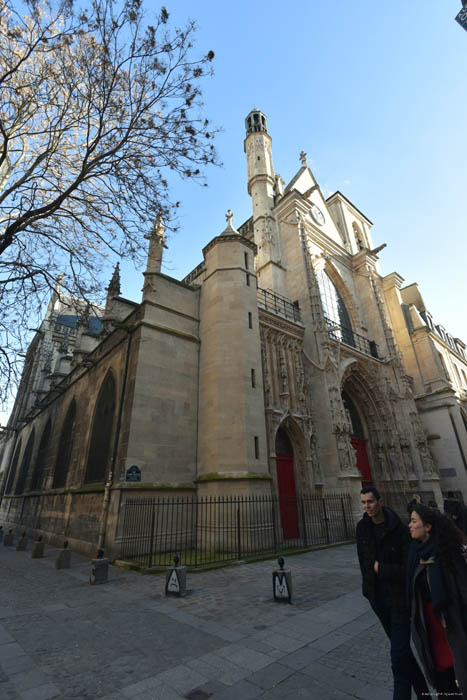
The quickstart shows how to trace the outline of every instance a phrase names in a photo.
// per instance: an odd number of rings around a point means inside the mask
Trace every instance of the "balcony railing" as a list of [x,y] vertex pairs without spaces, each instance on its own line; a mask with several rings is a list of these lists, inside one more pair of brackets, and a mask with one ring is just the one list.
[[376,342],[369,340],[363,336],[355,332],[351,329],[340,325],[330,319],[325,317],[325,319],[328,330],[329,337],[355,349],[377,359],[380,359]]
[[301,316],[298,304],[292,302],[288,299],[268,289],[257,288],[258,307],[281,316],[296,323],[301,323]]

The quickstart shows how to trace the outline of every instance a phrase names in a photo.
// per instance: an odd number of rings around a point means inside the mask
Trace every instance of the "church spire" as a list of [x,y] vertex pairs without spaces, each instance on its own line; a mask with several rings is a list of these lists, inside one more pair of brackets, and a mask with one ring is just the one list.
[[119,296],[121,291],[120,284],[120,271],[119,262],[117,262],[111,279],[107,288],[106,287],[107,294],[106,303],[103,317],[102,318],[104,330],[108,332],[112,329],[112,322],[114,318],[114,298]]
[[109,284],[107,288],[106,288],[108,293],[108,297],[112,298],[120,295],[121,291],[120,284],[120,273],[119,262],[117,262],[111,279]]

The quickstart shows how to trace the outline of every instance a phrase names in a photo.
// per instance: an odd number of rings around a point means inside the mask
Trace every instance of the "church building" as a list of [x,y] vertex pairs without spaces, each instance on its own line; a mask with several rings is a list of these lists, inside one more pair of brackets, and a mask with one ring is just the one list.
[[[354,518],[360,517],[359,493],[362,485],[374,484],[388,497],[408,499],[415,493],[442,504],[442,489],[454,487],[452,479],[445,483],[431,452],[421,411],[413,393],[421,391],[405,353],[409,342],[400,335],[404,313],[414,314],[415,292],[404,291],[408,312],[401,307],[401,279],[396,273],[381,275],[377,254],[385,246],[373,247],[370,220],[339,191],[325,198],[302,152],[300,169],[287,186],[275,170],[266,116],[256,108],[246,118],[245,152],[252,217],[236,229],[231,212],[202,252],[203,260],[184,280],[178,281],[160,271],[165,243],[163,222],[158,220],[148,235],[148,258],[140,304],[121,297],[118,268],[109,286],[105,309],[81,310],[57,291],[27,357],[21,385],[1,451],[3,480],[0,522],[9,527],[24,527],[57,543],[66,536],[73,547],[89,553],[104,539],[113,556],[118,556],[121,515],[127,497],[172,494],[183,496],[274,496],[291,498],[305,495],[350,494]],[[467,492],[464,472],[459,489]],[[284,536],[291,524],[282,521]],[[458,431],[462,430],[460,417],[455,418]]]

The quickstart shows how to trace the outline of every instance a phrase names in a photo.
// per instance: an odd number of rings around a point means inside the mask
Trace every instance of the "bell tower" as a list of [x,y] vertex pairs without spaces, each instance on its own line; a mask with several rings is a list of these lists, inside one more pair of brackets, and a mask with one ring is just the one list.
[[273,212],[275,204],[275,199],[278,195],[277,186],[277,180],[274,170],[272,157],[271,138],[268,133],[266,115],[258,109],[253,109],[245,119],[246,135],[244,146],[247,159],[248,192],[252,198],[254,239],[258,250],[256,261],[256,270],[260,287],[268,288],[285,295],[286,291],[281,258],[280,240],[278,226]]

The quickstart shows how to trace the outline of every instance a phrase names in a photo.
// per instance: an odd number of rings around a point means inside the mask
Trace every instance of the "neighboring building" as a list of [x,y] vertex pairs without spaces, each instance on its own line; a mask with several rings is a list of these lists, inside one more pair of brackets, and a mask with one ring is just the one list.
[[[16,405],[10,435],[4,465],[6,491],[1,504],[0,521],[25,526],[58,542],[65,534],[74,546],[90,552],[106,531],[106,544],[115,556],[119,551],[124,504],[129,495],[165,494],[210,496],[239,494],[293,496],[334,493],[351,494],[355,518],[360,515],[359,494],[362,483],[376,483],[386,494],[409,499],[414,492],[441,502],[440,476],[430,452],[413,396],[412,381],[402,365],[388,314],[388,279],[380,275],[377,253],[370,238],[371,221],[339,191],[325,200],[302,152],[301,167],[287,187],[275,171],[265,115],[255,109],[247,116],[245,148],[253,216],[236,231],[229,211],[226,228],[203,248],[203,262],[181,282],[161,273],[164,234],[160,220],[149,235],[149,251],[141,304],[121,299],[115,277],[109,288],[101,335],[93,350],[84,334],[76,342],[69,373],[60,379],[27,416]],[[300,525],[290,509],[281,511],[283,536],[288,539]],[[128,482],[128,474],[141,474],[141,482]]]
[[435,325],[416,284],[401,288],[402,278],[393,273],[384,279],[391,321],[405,367],[414,380],[414,394],[416,405],[426,432],[431,450],[439,469],[444,494],[450,491],[467,501],[467,356],[465,343],[448,333],[442,325]]

